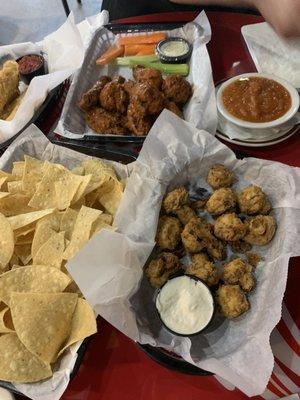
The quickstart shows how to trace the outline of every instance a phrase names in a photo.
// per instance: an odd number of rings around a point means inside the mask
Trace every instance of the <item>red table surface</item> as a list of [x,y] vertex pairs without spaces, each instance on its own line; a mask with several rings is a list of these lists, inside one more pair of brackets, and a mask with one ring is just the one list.
[[[62,398],[64,400],[159,400],[170,398],[174,400],[184,399],[195,400],[203,399],[208,400],[240,400],[249,398],[237,390],[228,392],[213,376],[203,377],[190,376],[168,370],[153,361],[129,339],[115,329],[105,321],[100,318],[99,325],[99,332],[92,338],[76,377],[70,383]],[[241,36],[240,30],[243,25],[262,21],[261,17],[243,14],[216,12],[212,12],[208,14],[212,29],[212,39],[208,46],[211,59],[215,82],[234,75],[256,70]],[[300,138],[297,134],[285,142],[268,148],[252,149],[229,145],[230,147],[245,151],[251,156],[279,161],[294,166],[300,166]],[[182,22],[192,20],[197,13],[187,13],[169,13],[130,18],[119,20],[120,23],[137,23],[178,21]],[[296,310],[300,310],[300,300],[295,291],[287,290],[286,298],[295,305],[293,318],[299,320]],[[288,289],[295,277],[288,280]],[[292,264],[296,264],[299,259],[293,259]],[[297,277],[299,280],[300,270]]]

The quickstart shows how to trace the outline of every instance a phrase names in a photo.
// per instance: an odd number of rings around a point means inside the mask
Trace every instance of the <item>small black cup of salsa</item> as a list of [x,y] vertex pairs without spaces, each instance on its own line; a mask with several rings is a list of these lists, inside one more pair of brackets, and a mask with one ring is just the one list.
[[45,74],[45,64],[44,59],[41,55],[33,54],[28,54],[30,55],[25,55],[18,59],[17,61],[19,65],[19,72],[21,76],[23,81],[28,84],[29,84],[32,79],[36,76],[43,75]]

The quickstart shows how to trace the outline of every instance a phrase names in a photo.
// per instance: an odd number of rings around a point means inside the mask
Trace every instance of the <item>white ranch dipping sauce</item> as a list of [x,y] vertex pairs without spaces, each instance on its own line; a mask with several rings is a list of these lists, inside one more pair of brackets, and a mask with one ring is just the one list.
[[176,40],[167,42],[161,46],[161,52],[166,56],[173,57],[177,57],[182,56],[187,53],[188,53],[189,49],[189,48],[188,44],[182,41],[174,41]]
[[212,296],[208,288],[200,281],[195,280],[187,276],[179,276],[168,281],[161,289],[156,298],[156,307],[164,324],[171,330],[176,333],[184,335],[191,335],[200,331],[207,326],[211,319],[214,311],[214,305]]

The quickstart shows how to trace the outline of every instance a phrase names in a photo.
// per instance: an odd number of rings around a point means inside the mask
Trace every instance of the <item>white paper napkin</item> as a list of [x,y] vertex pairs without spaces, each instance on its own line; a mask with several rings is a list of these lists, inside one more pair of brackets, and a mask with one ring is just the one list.
[[248,25],[242,27],[241,31],[258,72],[273,74],[287,80],[297,88],[300,89],[300,38],[288,40],[285,40],[278,36],[271,26],[267,22]]

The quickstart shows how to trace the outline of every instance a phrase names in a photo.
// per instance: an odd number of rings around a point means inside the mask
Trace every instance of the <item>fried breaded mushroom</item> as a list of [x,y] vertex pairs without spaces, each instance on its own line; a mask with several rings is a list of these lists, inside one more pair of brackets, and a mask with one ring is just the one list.
[[186,225],[192,218],[197,217],[197,215],[193,209],[187,205],[183,205],[183,206],[175,211],[174,212],[175,214],[183,225]]
[[100,103],[103,108],[108,111],[113,112],[118,112],[122,114],[126,113],[129,100],[128,95],[121,83],[114,81],[107,83],[101,91],[99,97]]
[[87,92],[83,94],[79,102],[78,103],[79,109],[80,107],[83,111],[87,111],[89,110],[93,107],[99,104],[99,96],[101,91],[107,83],[111,81],[111,78],[107,76],[103,76],[99,78],[99,79]]
[[244,262],[241,258],[236,258],[224,266],[223,275],[224,282],[227,284],[233,284],[233,285],[237,284],[246,292],[250,292],[254,288],[255,284],[255,279],[252,273],[252,267]]
[[177,106],[175,102],[169,101],[165,101],[164,107],[168,110],[172,112],[178,116],[178,117],[183,118],[183,114],[179,107]]
[[156,241],[158,245],[161,249],[174,250],[178,245],[180,241],[182,229],[181,223],[177,218],[168,216],[163,216],[159,218],[157,231],[156,236]]
[[208,173],[207,178],[206,180],[209,185],[215,190],[222,188],[231,187],[235,180],[235,178],[234,173],[230,171],[223,165],[219,164],[214,164],[210,169]]
[[207,200],[208,199],[199,199],[201,200],[197,200],[191,203],[191,208],[193,208],[195,210],[203,210],[205,207]]
[[234,253],[244,253],[250,250],[251,250],[252,246],[251,244],[247,243],[242,240],[240,240],[233,242],[229,242],[231,249]]
[[162,93],[155,87],[145,82],[143,83],[138,83],[133,87],[132,94],[137,101],[142,105],[145,110],[146,114],[154,115],[159,113],[163,110],[164,104],[164,98]]
[[164,211],[168,214],[173,213],[179,209],[183,206],[188,204],[189,200],[189,195],[187,190],[185,187],[181,186],[168,193],[165,197],[162,204]]
[[205,249],[206,249],[209,255],[216,259],[220,260],[224,259],[225,255],[225,248],[222,242],[215,238],[212,232],[212,226],[206,222],[203,218],[197,217],[191,219],[185,226],[182,232],[181,236],[183,244],[187,252],[192,253],[197,253]]
[[126,126],[126,118],[116,113],[111,113],[105,110],[100,107],[94,107],[86,112],[85,116],[87,125],[97,133],[123,135],[127,133]]
[[235,318],[241,315],[246,312],[250,309],[250,304],[245,294],[241,289],[239,285],[221,285],[217,291],[216,301],[219,307],[221,313],[226,317],[230,319]]
[[208,258],[205,253],[200,253],[192,255],[192,262],[187,268],[186,273],[197,277],[202,280],[210,286],[213,286],[217,284],[219,280],[218,270],[214,265]]
[[135,66],[133,69],[133,75],[134,79],[138,82],[145,82],[155,87],[159,90],[161,89],[162,84],[163,80],[160,71],[150,68],[145,68],[141,66]]
[[192,94],[192,89],[190,83],[184,78],[180,75],[168,75],[165,79],[162,86],[162,90],[164,94],[167,99],[178,104],[184,104],[188,101]]
[[245,188],[237,195],[237,199],[239,207],[241,212],[251,215],[258,214],[268,214],[271,208],[271,205],[266,195],[259,186],[252,185]]
[[236,203],[236,196],[234,192],[229,188],[220,188],[215,191],[208,200],[205,207],[208,212],[213,215],[217,216],[229,211],[233,211],[235,207]]
[[259,254],[250,252],[248,253],[246,253],[247,260],[250,265],[255,268],[256,268],[258,264],[261,260],[261,256]]
[[248,219],[244,222],[247,230],[247,234],[245,235],[244,240],[248,243],[255,245],[262,246],[268,244],[272,239],[275,233],[277,227],[275,218],[272,216],[259,215]]
[[129,104],[127,111],[127,126],[128,128],[134,135],[139,136],[143,136],[147,135],[152,125],[152,121],[150,117],[145,115],[145,110],[143,107],[137,100],[133,99]]
[[235,213],[226,213],[217,218],[214,227],[214,234],[219,238],[226,241],[236,241],[241,239],[245,236],[246,232],[246,228],[244,224],[241,220]]
[[181,268],[179,260],[177,256],[171,253],[166,252],[162,252],[158,257],[150,262],[146,270],[146,274],[150,282],[151,286],[158,288],[162,286],[168,279],[171,275],[177,272]]

